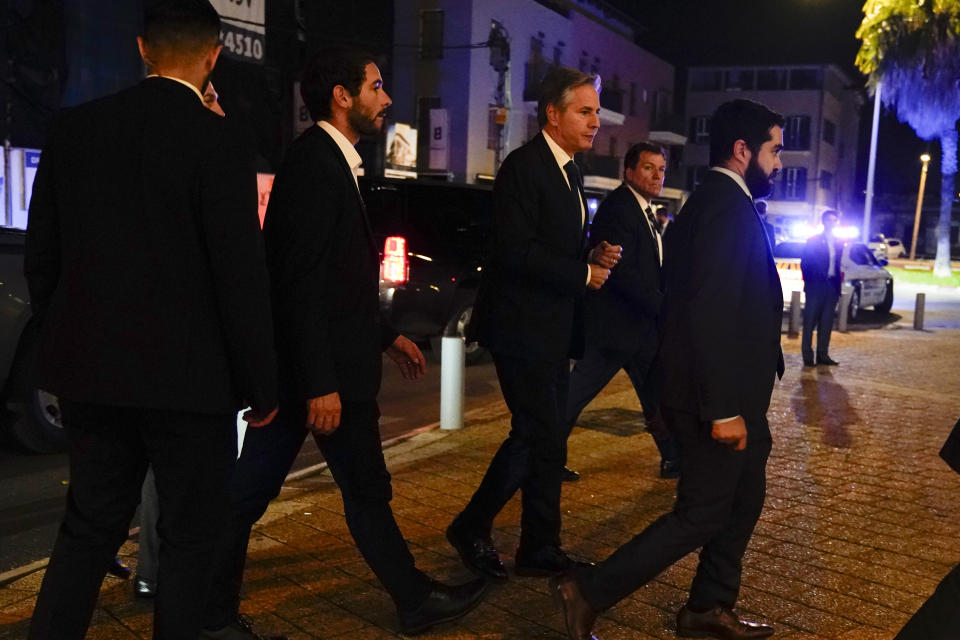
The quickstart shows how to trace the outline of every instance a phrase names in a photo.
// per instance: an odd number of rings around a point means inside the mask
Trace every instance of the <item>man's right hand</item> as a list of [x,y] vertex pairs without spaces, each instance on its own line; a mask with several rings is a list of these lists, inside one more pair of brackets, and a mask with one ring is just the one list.
[[278,409],[275,408],[267,414],[255,412],[252,408],[243,413],[242,419],[247,422],[249,427],[256,428],[266,426],[270,424],[278,413]]
[[341,403],[337,391],[329,394],[307,400],[307,409],[308,413],[306,425],[314,434],[328,435],[334,432],[340,425],[341,411]]
[[590,278],[587,285],[590,289],[598,290],[603,286],[610,274],[610,270],[594,264],[589,264],[588,266],[590,270]]
[[739,416],[732,420],[721,422],[713,422],[712,427],[712,437],[719,442],[733,446],[735,450],[740,451],[745,450],[747,443],[747,431],[744,419]]

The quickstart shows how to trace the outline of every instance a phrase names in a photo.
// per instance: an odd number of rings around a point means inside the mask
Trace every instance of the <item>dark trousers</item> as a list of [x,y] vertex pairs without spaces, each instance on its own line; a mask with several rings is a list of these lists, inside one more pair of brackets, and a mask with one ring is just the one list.
[[462,513],[464,525],[479,533],[489,534],[495,517],[519,489],[522,493],[521,549],[533,551],[546,546],[560,546],[561,440],[564,428],[569,374],[569,360],[552,363],[526,360],[494,353],[494,361],[501,389],[512,416],[511,431],[493,458],[479,487]]
[[626,371],[641,403],[647,428],[654,440],[662,459],[675,460],[678,456],[678,449],[675,440],[663,421],[659,405],[660,386],[656,370],[653,366],[653,358],[640,353],[632,355],[617,351],[588,347],[583,358],[575,363],[570,376],[566,429],[561,442],[563,465],[567,460],[567,441],[582,411],[599,393],[622,368]]
[[[396,523],[389,503],[392,498],[391,478],[384,461],[378,423],[379,411],[375,401],[357,403],[343,402],[340,427],[330,435],[315,437],[316,441],[342,494],[347,525],[361,554],[400,610],[414,609],[425,600],[432,587],[430,579],[415,567],[414,559]],[[231,491],[232,513],[226,530],[218,545],[213,585],[210,592],[204,623],[205,628],[215,630],[225,627],[238,612],[245,560],[251,528],[266,510],[270,501],[277,496],[307,434],[304,410],[282,408],[275,421],[266,427],[248,429],[234,475]]]
[[735,451],[731,446],[719,443],[711,437],[711,423],[699,421],[694,414],[663,408],[663,415],[680,447],[681,473],[677,489],[677,499],[672,511],[662,516],[596,566],[578,568],[577,578],[586,599],[598,610],[609,608],[651,580],[665,569],[692,551],[701,548],[698,568],[690,590],[689,605],[696,609],[706,609],[718,605],[732,607],[736,602],[740,585],[743,555],[761,512],[765,496],[765,466],[771,447],[769,428],[765,417],[747,418],[748,444],[744,451]]
[[171,411],[112,407],[61,401],[62,415],[69,441],[70,479],[66,511],[42,585],[28,635],[33,640],[81,639],[85,636],[104,575],[125,538],[136,509],[148,464],[153,466],[162,515],[159,520],[160,554],[159,582],[154,615],[154,639],[195,640],[200,633],[204,601],[210,580],[212,552],[228,512],[229,480],[236,456],[236,414],[209,415]]
[[821,356],[829,356],[829,346],[839,293],[836,287],[829,282],[813,286],[808,285],[805,290],[805,305],[803,311],[802,354],[804,359],[809,360],[814,359],[814,353],[812,347],[812,331],[817,330],[817,342],[816,355]]
[[141,492],[140,515],[140,529],[138,537],[138,555],[136,573],[138,577],[157,582],[159,565],[159,538],[156,525],[159,519],[159,505],[154,474],[152,467],[147,473]]
[[952,640],[957,637],[960,626],[960,565],[953,568],[941,581],[934,592],[897,635],[893,640]]

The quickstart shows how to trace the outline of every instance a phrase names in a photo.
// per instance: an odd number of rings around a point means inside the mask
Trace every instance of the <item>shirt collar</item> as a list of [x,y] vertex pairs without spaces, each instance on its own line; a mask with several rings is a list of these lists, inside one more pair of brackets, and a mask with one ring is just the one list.
[[549,148],[561,169],[563,169],[566,164],[572,160],[572,159],[552,138],[545,130],[541,130]]
[[724,167],[715,166],[710,169],[711,171],[715,171],[726,175],[736,182],[737,184],[752,201],[753,197],[743,178],[738,174]]
[[151,78],[157,77],[159,78],[163,78],[174,81],[183,85],[187,87],[195,93],[199,100],[203,103],[203,96],[199,89],[189,82],[179,78],[171,76],[166,76],[158,74],[151,74],[146,77]]
[[641,208],[645,213],[650,204],[636,189],[635,189],[628,183],[624,182],[624,183],[632,193],[633,193],[641,207]]
[[351,171],[355,171],[362,163],[362,159],[352,143],[333,125],[327,121],[321,120],[316,124],[330,135],[341,151]]

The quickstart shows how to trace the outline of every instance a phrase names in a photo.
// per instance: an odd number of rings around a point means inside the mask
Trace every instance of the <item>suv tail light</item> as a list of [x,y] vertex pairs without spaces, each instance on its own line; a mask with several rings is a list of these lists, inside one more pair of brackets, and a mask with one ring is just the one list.
[[383,257],[381,268],[381,279],[385,281],[396,283],[403,283],[407,281],[408,277],[409,266],[406,247],[406,239],[401,236],[391,236],[386,238],[384,246]]

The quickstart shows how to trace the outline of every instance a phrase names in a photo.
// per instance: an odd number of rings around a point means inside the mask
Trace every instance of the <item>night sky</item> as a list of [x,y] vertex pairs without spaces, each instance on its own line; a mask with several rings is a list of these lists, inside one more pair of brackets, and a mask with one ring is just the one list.
[[[861,0],[609,0],[611,4],[634,17],[641,25],[639,44],[679,67],[707,64],[794,64],[835,63],[860,85],[864,81],[853,63],[860,44],[854,35],[863,17]],[[908,126],[899,123],[894,115],[887,113],[881,121],[876,188],[877,195],[916,195],[920,171],[919,155],[928,150],[933,157],[926,194],[936,196],[939,189],[939,143],[919,141]],[[862,116],[860,178],[858,188],[864,189],[873,99],[867,99]]]

